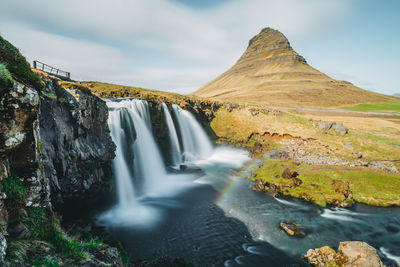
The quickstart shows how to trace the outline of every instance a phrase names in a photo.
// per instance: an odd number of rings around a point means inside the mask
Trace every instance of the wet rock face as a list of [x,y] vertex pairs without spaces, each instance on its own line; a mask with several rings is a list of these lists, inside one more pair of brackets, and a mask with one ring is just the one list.
[[112,175],[111,162],[114,157],[115,146],[111,138],[107,122],[108,116],[108,110],[105,102],[93,95],[89,91],[62,89],[55,80],[47,79],[41,98],[39,118],[40,133],[39,148],[43,165],[44,176],[49,179],[52,195],[52,202],[56,207],[70,201],[79,201],[83,205],[96,201],[109,191]]
[[345,242],[341,242],[337,253],[331,248],[326,246],[319,248],[313,249],[309,249],[306,255],[302,257],[307,260],[312,266],[321,267],[329,266],[358,267],[382,267],[384,266],[376,252],[376,250],[365,242],[357,241],[347,241]]

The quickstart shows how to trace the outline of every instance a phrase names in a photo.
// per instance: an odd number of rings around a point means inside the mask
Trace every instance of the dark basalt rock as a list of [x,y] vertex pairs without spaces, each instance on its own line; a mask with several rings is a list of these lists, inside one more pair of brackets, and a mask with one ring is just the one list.
[[109,129],[107,124],[108,110],[104,101],[93,95],[87,90],[74,89],[66,90],[60,87],[55,79],[45,79],[46,85],[43,90],[44,94],[40,99],[39,127],[40,133],[40,147],[41,161],[43,165],[44,176],[49,179],[52,195],[52,203],[57,207],[65,206],[69,202],[78,202],[81,208],[87,205],[91,205],[104,197],[108,193],[112,179],[111,161],[114,157],[115,146],[111,139]]

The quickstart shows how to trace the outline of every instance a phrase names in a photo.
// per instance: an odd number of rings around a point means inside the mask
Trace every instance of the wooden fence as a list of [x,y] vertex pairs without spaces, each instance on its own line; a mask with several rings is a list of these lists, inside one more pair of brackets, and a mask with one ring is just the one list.
[[36,60],[34,60],[33,63],[33,68],[38,69],[53,75],[65,78],[69,80],[70,80],[70,72],[67,72],[51,66]]

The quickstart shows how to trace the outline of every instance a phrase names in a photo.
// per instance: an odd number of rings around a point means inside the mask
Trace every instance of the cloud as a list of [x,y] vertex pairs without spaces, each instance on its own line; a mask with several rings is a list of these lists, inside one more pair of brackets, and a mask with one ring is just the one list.
[[218,5],[204,9],[197,9],[175,1],[159,0],[73,0],[65,1],[43,0],[12,0],[2,4],[0,11],[1,34],[17,45],[31,59],[35,58],[68,69],[75,78],[107,81],[165,90],[189,91],[197,88],[214,78],[233,64],[243,52],[247,45],[247,41],[264,27],[269,26],[279,29],[293,41],[309,38],[339,22],[347,15],[350,8],[347,0],[285,0],[234,0],[222,2]]

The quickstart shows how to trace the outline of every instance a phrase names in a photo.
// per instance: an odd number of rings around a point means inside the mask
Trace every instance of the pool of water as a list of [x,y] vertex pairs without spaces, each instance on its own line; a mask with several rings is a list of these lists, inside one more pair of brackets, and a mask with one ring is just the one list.
[[[332,210],[319,207],[299,200],[274,198],[265,193],[253,191],[249,180],[244,178],[249,175],[248,171],[237,173],[227,165],[219,163],[205,166],[202,174],[184,175],[193,184],[176,196],[142,199],[141,204],[158,212],[157,220],[142,225],[109,226],[108,231],[128,248],[133,258],[142,259],[166,255],[171,258],[181,258],[198,266],[309,266],[300,258],[309,249],[327,245],[336,249],[341,241],[358,240],[366,242],[376,248],[384,263],[389,266],[397,266],[400,262],[400,208],[379,208],[360,205],[356,205],[350,209],[340,209]],[[278,227],[281,220],[291,220],[305,227],[307,236],[303,238],[290,237]],[[249,170],[259,163],[256,162],[249,166]]]

